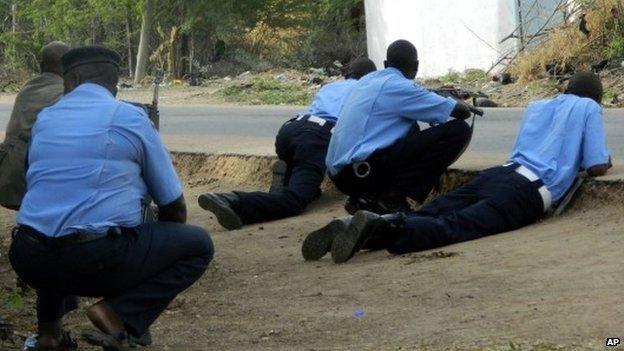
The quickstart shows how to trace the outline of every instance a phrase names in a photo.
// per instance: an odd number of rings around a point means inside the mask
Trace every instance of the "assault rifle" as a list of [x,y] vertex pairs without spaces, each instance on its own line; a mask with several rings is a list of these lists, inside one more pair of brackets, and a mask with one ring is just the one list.
[[477,107],[477,98],[487,98],[488,96],[480,92],[475,93],[471,91],[466,90],[460,87],[452,86],[447,85],[433,90],[432,91],[439,95],[446,97],[451,97],[461,101],[472,100],[472,104],[466,104],[470,109],[473,115],[484,116],[484,111]]
[[150,120],[153,124],[157,131],[160,129],[160,114],[158,106],[159,100],[159,86],[162,82],[162,74],[159,70],[155,75],[153,83],[153,98],[151,104],[148,104],[130,101],[124,101],[137,107],[143,110],[147,115]]

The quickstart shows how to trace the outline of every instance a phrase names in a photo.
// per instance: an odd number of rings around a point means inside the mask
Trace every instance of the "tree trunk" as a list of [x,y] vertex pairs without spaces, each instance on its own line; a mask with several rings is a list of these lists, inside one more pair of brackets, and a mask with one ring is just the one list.
[[153,22],[153,0],[146,0],[142,18],[140,41],[138,50],[136,68],[134,80],[134,84],[138,85],[145,76],[146,72],[147,64],[149,53],[149,45]]
[[132,34],[132,28],[130,11],[130,7],[128,5],[128,14],[126,17],[126,41],[128,56],[128,74],[131,79],[133,76],[133,57]]
[[11,7],[12,25],[12,34],[16,34],[17,32],[17,3],[12,3]]
[[192,77],[193,71],[194,51],[195,50],[194,45],[194,36],[193,32],[191,32],[189,38],[189,65],[188,69],[189,75],[191,75]]

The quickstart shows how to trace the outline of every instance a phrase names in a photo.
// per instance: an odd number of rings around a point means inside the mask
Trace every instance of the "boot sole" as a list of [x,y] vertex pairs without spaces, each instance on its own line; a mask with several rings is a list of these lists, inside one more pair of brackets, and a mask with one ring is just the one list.
[[347,226],[342,220],[334,220],[325,226],[309,234],[304,241],[302,247],[302,255],[306,261],[314,261],[319,260],[331,250],[335,237],[346,230]]
[[232,209],[228,207],[223,205],[221,200],[217,199],[215,195],[211,194],[204,194],[199,196],[198,201],[199,206],[204,210],[212,212],[216,217],[220,225],[229,230],[241,229],[243,226],[242,222],[240,218]]
[[356,252],[362,247],[365,242],[374,232],[379,225],[375,221],[371,221],[371,214],[365,211],[359,211],[354,216],[350,224],[344,232],[336,236],[331,247],[331,252],[332,258],[335,263],[342,263],[346,262],[353,257]]
[[104,351],[128,351],[131,349],[122,344],[116,339],[112,336],[99,331],[93,330],[86,330],[81,333],[82,338],[91,345],[96,346],[102,347]]

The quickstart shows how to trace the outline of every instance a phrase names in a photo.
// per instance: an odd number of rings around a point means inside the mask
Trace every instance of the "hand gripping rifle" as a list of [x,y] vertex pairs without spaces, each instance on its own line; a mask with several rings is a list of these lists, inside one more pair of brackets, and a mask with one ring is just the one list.
[[[459,101],[458,103],[463,103],[469,108],[472,115],[472,120],[470,124],[470,136],[468,141],[453,163],[465,152],[469,145],[472,139],[474,132],[474,128],[476,116],[484,116],[484,111],[476,106],[477,98],[483,97],[487,97],[486,95],[480,92],[475,93],[456,86],[443,86],[439,88],[431,91],[441,96],[446,97],[450,97],[455,99]],[[472,104],[466,103],[464,101],[472,98]]]
[[157,131],[160,129],[160,113],[158,108],[159,96],[159,86],[162,82],[162,72],[157,71],[154,79],[153,86],[153,97],[151,105],[148,105],[148,116],[154,125]]

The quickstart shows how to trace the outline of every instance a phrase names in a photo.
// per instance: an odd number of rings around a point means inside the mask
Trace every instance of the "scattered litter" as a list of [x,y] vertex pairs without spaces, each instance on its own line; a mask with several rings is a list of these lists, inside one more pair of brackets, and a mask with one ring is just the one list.
[[22,350],[26,351],[27,350],[34,350],[38,348],[38,334],[34,334],[30,336],[24,341],[24,344]]
[[420,262],[432,260],[437,259],[448,258],[460,255],[458,252],[453,252],[438,251],[427,254],[412,254],[403,256],[411,259],[404,264],[408,265]]
[[365,311],[363,309],[359,308],[355,310],[353,314],[353,317],[359,320],[363,319],[365,315]]

